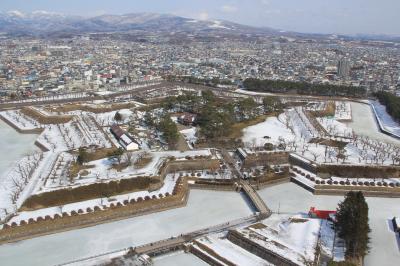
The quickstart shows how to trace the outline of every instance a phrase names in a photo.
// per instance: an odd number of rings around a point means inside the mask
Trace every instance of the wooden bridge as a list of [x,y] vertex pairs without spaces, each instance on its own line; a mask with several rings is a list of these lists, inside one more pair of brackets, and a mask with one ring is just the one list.
[[224,223],[212,226],[206,228],[183,234],[179,236],[173,237],[150,243],[138,246],[125,248],[79,259],[57,265],[57,266],[74,265],[79,265],[83,263],[97,262],[104,260],[104,262],[111,257],[119,257],[127,253],[134,255],[141,255],[145,254],[150,256],[154,256],[174,251],[183,248],[185,244],[192,241],[196,238],[212,233],[216,233],[228,230],[232,228],[249,224],[251,224],[263,218],[258,214],[242,218],[241,218]]

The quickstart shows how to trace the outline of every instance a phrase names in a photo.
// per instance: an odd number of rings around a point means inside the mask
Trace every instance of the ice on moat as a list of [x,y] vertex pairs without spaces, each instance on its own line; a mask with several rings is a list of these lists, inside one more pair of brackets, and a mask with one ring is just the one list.
[[377,115],[377,119],[379,120],[381,124],[384,128],[387,131],[397,135],[400,136],[400,124],[393,119],[387,112],[385,106],[383,105],[378,101],[370,101],[370,103],[373,107],[374,108]]

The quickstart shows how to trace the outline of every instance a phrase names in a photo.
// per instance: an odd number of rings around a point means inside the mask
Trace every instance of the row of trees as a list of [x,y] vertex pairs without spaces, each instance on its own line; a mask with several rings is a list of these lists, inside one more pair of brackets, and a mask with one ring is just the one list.
[[224,79],[220,79],[216,77],[212,78],[202,79],[190,76],[167,76],[166,75],[165,80],[169,81],[178,82],[183,82],[193,84],[198,84],[208,86],[227,85],[233,85],[233,84],[230,80]]
[[400,121],[400,98],[393,94],[392,93],[380,91],[380,92],[375,93],[375,95],[378,99],[380,103],[386,106],[386,110],[395,120]]
[[264,80],[249,78],[244,81],[244,87],[248,90],[260,92],[285,93],[289,92],[294,93],[305,95],[332,96],[360,97],[364,97],[366,94],[366,90],[361,87],[348,86],[344,86],[324,84],[312,84],[304,82],[299,82],[276,80]]

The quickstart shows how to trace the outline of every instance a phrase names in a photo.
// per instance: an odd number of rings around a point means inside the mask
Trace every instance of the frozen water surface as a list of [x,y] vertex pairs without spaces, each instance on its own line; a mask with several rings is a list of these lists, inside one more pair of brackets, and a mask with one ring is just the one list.
[[143,244],[163,239],[181,234],[242,217],[250,215],[251,210],[238,192],[222,192],[202,190],[191,190],[188,205],[185,207],[138,217],[132,218],[77,230],[69,231],[4,245],[0,246],[1,265],[41,265],[52,265],[101,253],[131,246]]
[[0,146],[1,150],[0,155],[0,178],[6,172],[9,167],[13,165],[13,163],[19,160],[25,155],[39,149],[34,145],[37,135],[33,134],[21,134],[16,131],[0,119]]
[[[372,232],[370,233],[371,243],[370,242],[371,249],[370,253],[365,257],[365,266],[377,266],[375,265],[386,266],[397,265],[400,258],[400,247],[397,242],[396,237],[394,233],[389,225],[388,220],[395,216],[400,216],[400,210],[398,207],[400,204],[400,199],[396,198],[382,198],[368,197],[367,200],[369,207],[369,213],[370,225]],[[288,183],[264,189],[260,191],[260,195],[269,207],[274,211],[279,211],[282,213],[295,213],[302,212],[307,213],[310,207],[314,206],[319,209],[336,209],[337,205],[344,198],[340,196],[332,196],[314,195],[300,187],[292,183]]]
[[372,111],[370,106],[366,104],[351,102],[352,114],[353,120],[350,122],[346,122],[345,124],[352,128],[357,134],[367,136],[371,138],[400,145],[400,141],[396,139],[385,134],[381,133],[376,122]]

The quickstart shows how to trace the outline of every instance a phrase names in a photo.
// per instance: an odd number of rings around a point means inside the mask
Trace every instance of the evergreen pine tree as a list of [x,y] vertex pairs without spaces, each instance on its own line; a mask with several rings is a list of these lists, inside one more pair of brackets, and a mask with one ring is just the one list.
[[343,202],[340,203],[336,215],[336,226],[339,237],[345,241],[346,249],[346,256],[352,258],[361,258],[365,256],[369,249],[368,245],[369,241],[368,233],[371,231],[368,222],[368,205],[361,191],[359,192],[350,191],[347,194]]

